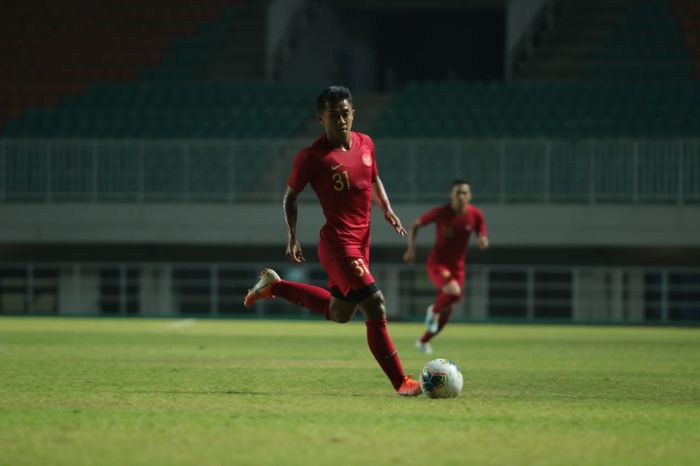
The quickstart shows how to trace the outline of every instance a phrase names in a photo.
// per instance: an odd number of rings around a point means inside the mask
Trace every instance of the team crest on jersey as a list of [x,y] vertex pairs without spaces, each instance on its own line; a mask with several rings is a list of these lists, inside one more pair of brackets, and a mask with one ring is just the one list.
[[369,167],[372,165],[372,158],[370,153],[368,152],[366,152],[362,154],[362,160],[363,164]]

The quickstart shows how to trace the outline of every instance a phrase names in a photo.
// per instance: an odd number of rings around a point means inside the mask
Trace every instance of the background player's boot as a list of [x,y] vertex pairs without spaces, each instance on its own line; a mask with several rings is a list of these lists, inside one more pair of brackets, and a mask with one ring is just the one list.
[[433,350],[430,344],[430,343],[427,342],[423,343],[420,339],[415,342],[415,344],[416,348],[423,353],[428,354],[432,354]]
[[272,284],[282,281],[280,277],[273,269],[264,269],[260,274],[258,282],[249,290],[244,300],[244,307],[251,307],[257,300],[275,298],[272,294]]
[[429,305],[426,311],[425,323],[427,330],[431,333],[437,333],[438,329],[439,313],[434,313],[433,311],[434,305]]
[[412,375],[407,375],[404,379],[400,387],[396,391],[397,394],[401,396],[417,396],[422,394],[422,389],[420,383],[411,379]]

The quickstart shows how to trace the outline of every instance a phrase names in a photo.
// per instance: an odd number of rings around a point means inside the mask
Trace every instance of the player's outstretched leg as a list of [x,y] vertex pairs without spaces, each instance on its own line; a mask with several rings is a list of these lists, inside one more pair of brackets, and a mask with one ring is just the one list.
[[[423,353],[432,354],[432,348],[428,343],[429,338],[425,340],[425,335],[429,335],[434,336],[442,329],[440,321],[444,310],[449,309],[462,298],[460,294],[448,293],[440,289],[436,297],[435,303],[427,307],[425,319],[426,331],[424,336],[415,343],[416,348]],[[442,324],[444,327],[446,320]]]
[[[422,342],[423,338],[419,339],[415,342],[415,347],[421,352],[425,354],[431,354],[434,352],[433,351],[432,347],[428,341],[423,341]],[[432,335],[434,335],[428,332],[426,332],[427,334]]]
[[425,322],[426,328],[429,332],[436,333],[438,325],[439,311],[434,313],[433,309],[436,307],[433,305],[429,305],[426,310]]
[[323,315],[327,320],[331,293],[322,288],[307,284],[282,280],[278,274],[272,269],[264,269],[261,273],[258,282],[248,292],[244,300],[245,307],[251,307],[256,301],[264,299],[271,299],[279,296],[296,305],[301,306]]
[[251,307],[256,301],[264,299],[271,299],[275,297],[272,293],[272,285],[281,281],[280,277],[274,270],[267,268],[262,271],[259,276],[259,279],[248,292],[244,300],[244,307]]
[[445,326],[449,320],[452,312],[451,308],[443,309],[439,315],[438,326],[435,332],[427,330],[424,334],[420,339],[416,341],[415,345],[418,350],[424,353],[428,354],[432,354],[433,351],[429,341],[439,333]]

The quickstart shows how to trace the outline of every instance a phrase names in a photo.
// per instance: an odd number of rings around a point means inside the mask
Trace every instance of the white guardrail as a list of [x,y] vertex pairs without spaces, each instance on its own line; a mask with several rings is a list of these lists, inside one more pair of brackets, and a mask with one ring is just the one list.
[[[482,202],[663,203],[683,204],[700,202],[700,139],[646,140],[607,139],[555,140],[512,139],[500,140],[382,139],[376,141],[379,171],[392,200],[411,202],[441,201],[453,177],[469,179]],[[304,140],[6,140],[0,141],[0,202],[250,202],[278,202],[279,193],[284,187],[296,151],[310,143]]]

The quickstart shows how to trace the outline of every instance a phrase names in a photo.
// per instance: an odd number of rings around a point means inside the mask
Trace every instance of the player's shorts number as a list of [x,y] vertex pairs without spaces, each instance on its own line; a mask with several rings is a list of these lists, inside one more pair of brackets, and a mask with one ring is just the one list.
[[362,277],[365,273],[369,273],[369,270],[367,266],[362,258],[358,258],[358,259],[351,261],[350,264],[354,274],[359,277]]
[[350,190],[350,181],[349,176],[347,170],[346,170],[341,173],[333,173],[332,178],[334,184],[333,186],[336,191]]

